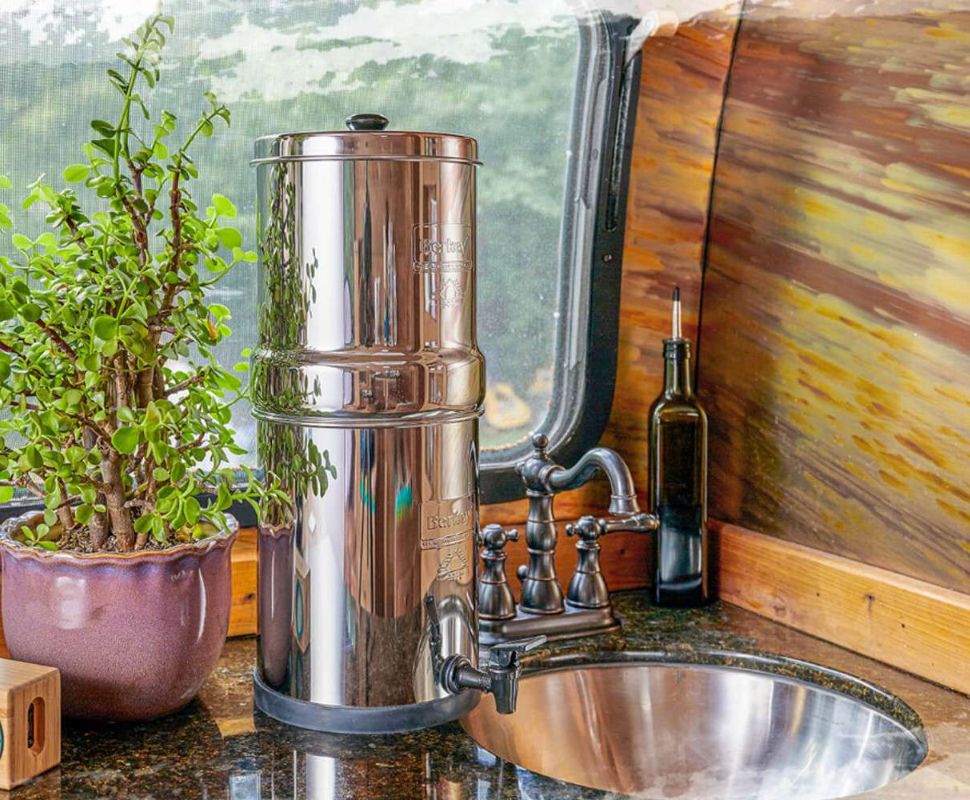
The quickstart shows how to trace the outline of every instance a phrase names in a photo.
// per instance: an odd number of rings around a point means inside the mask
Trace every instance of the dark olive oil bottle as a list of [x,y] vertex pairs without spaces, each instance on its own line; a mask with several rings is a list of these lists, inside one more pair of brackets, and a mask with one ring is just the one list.
[[661,607],[692,607],[705,604],[709,601],[707,534],[707,457],[708,431],[707,416],[692,391],[690,361],[690,342],[681,335],[679,288],[674,290],[672,338],[664,340],[664,390],[651,406],[649,418],[649,504],[661,522],[654,538],[654,600]]

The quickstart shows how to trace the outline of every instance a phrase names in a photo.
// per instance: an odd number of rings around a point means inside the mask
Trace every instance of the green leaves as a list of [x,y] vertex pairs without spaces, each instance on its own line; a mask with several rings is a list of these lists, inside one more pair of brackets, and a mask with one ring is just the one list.
[[212,196],[212,204],[217,214],[222,217],[233,218],[237,216],[237,211],[234,205],[228,198],[221,194],[217,193]]
[[115,128],[112,123],[102,120],[95,119],[90,124],[91,128],[102,137],[110,139],[115,135]]
[[152,531],[153,522],[158,518],[152,514],[144,514],[134,522],[134,531],[139,534],[146,534]]
[[113,159],[115,155],[117,146],[115,140],[112,138],[106,138],[102,139],[91,140],[91,144],[100,151],[106,154],[108,157]]
[[62,174],[64,181],[71,183],[83,181],[91,174],[91,166],[87,164],[73,164],[64,169]]
[[25,322],[32,323],[36,322],[40,319],[42,312],[40,306],[35,303],[30,302],[22,305],[19,309],[19,315]]
[[190,496],[184,499],[183,512],[185,519],[188,524],[193,525],[198,522],[201,511],[201,507],[198,501],[195,497]]
[[21,467],[28,471],[30,470],[39,469],[43,466],[43,458],[38,447],[34,445],[27,445],[21,452],[19,462]]
[[[4,204],[0,203],[0,228],[9,228],[13,226],[9,215],[9,208]],[[0,175],[0,189],[12,188],[12,183],[6,176]]]
[[234,261],[240,262],[255,263],[258,259],[257,255],[255,251],[244,251],[241,247],[237,247],[232,250]]
[[94,515],[94,509],[92,505],[86,504],[81,504],[75,511],[75,521],[81,525],[86,525],[90,523]]
[[[131,36],[107,80],[118,94],[90,124],[90,140],[81,145],[82,161],[53,170],[58,190],[43,176],[29,186],[22,204],[46,220],[46,230],[11,233],[15,256],[0,260],[0,503],[11,499],[15,484],[45,497],[45,519],[25,540],[53,549],[71,505],[76,525],[90,527],[111,506],[111,531],[123,549],[152,540],[161,543],[204,537],[226,527],[225,512],[236,500],[258,505],[267,498],[282,508],[287,502],[276,481],[267,485],[254,476],[240,489],[231,465],[242,451],[231,426],[233,405],[245,394],[240,377],[216,362],[213,347],[231,334],[229,307],[207,301],[207,293],[239,263],[256,261],[256,253],[244,249],[242,233],[227,223],[239,214],[231,199],[217,192],[202,210],[191,195],[204,162],[196,164],[190,151],[231,117],[214,95],[205,94],[203,114],[183,125],[188,134],[179,140],[176,116],[154,108],[152,88],[163,76],[157,66],[171,19],[155,15]],[[0,227],[12,226],[8,208],[0,204]],[[0,190],[11,186],[0,176]]]
[[208,307],[209,312],[216,321],[217,322],[221,322],[225,320],[231,319],[231,314],[229,308],[220,304],[210,304]]
[[26,236],[18,233],[14,233],[11,238],[12,245],[19,250],[26,252],[27,250],[31,249],[33,245],[33,241]]
[[64,405],[67,410],[72,410],[77,408],[80,404],[83,398],[81,391],[75,388],[70,388],[64,392],[63,401]]
[[102,315],[95,318],[92,323],[92,329],[95,335],[103,341],[108,341],[112,340],[117,336],[118,330],[118,324],[117,320],[108,316]]
[[170,133],[174,131],[177,123],[177,117],[168,110],[163,110],[161,114],[161,120],[159,125],[166,133]]
[[50,532],[50,525],[45,522],[36,525],[33,529],[26,525],[21,527],[20,532],[23,541],[38,547],[49,550],[57,550],[57,542],[44,539]]
[[229,227],[225,227],[216,229],[216,234],[221,245],[229,249],[241,246],[243,241],[241,233],[236,229]]
[[120,453],[127,455],[134,453],[138,445],[139,435],[137,429],[130,427],[121,427],[112,434],[111,442],[112,446]]

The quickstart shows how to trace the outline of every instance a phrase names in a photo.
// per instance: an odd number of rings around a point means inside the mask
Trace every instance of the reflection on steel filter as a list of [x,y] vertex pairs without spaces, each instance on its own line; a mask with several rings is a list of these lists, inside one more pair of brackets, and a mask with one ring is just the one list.
[[301,726],[337,731],[392,731],[426,726],[457,718],[479,701],[476,690],[450,695],[437,685],[429,655],[425,595],[433,596],[441,629],[441,655],[463,655],[477,664],[477,624],[475,612],[478,428],[484,393],[484,361],[476,345],[475,266],[475,140],[461,136],[384,130],[387,121],[374,114],[349,118],[349,131],[289,134],[259,139],[256,146],[261,267],[259,290],[259,345],[253,356],[252,395],[262,466],[278,475],[294,500],[292,509],[275,508],[260,533],[259,659],[256,686],[257,706],[273,716]]

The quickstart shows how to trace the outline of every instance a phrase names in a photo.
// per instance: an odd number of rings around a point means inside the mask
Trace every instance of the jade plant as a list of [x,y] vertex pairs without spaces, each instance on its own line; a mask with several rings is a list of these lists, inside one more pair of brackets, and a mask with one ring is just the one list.
[[[247,364],[224,369],[212,349],[231,334],[229,308],[207,300],[207,291],[239,265],[257,260],[231,222],[237,211],[229,199],[216,193],[202,209],[188,191],[200,173],[190,154],[191,147],[230,123],[230,111],[208,92],[205,110],[187,127],[168,111],[154,112],[149,98],[160,77],[160,56],[174,21],[161,13],[150,19],[129,39],[107,77],[119,100],[115,118],[91,121],[92,137],[82,148],[84,159],[63,169],[64,189],[42,177],[29,186],[23,206],[44,205],[48,230],[36,238],[13,232],[14,258],[0,258],[0,408],[0,501],[9,500],[18,489],[43,499],[43,520],[19,530],[18,537],[43,548],[132,551],[202,538],[227,527],[227,511],[234,501],[285,507],[287,500],[275,478],[247,473],[241,485],[231,457],[242,453],[231,425],[231,409],[245,394],[240,376]],[[0,226],[12,228],[9,208],[0,204]]]

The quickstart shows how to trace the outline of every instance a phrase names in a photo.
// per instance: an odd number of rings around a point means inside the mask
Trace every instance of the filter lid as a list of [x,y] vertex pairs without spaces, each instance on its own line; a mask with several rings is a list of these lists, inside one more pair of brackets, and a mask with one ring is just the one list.
[[448,133],[387,130],[388,121],[386,117],[373,113],[359,113],[346,118],[347,130],[285,133],[261,137],[255,141],[254,165],[284,161],[345,160],[426,160],[449,161],[477,164],[477,143],[474,138]]

